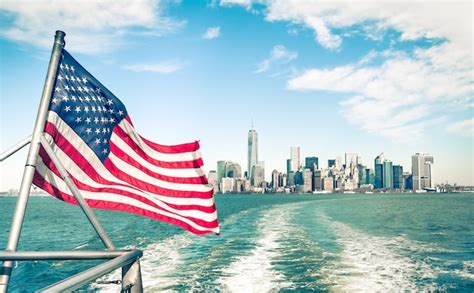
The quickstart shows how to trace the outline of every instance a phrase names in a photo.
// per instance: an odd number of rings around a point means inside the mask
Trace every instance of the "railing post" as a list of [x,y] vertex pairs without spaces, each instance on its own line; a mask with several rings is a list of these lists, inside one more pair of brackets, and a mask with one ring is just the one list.
[[136,259],[136,261],[122,268],[122,288],[121,292],[139,293],[143,293],[143,287],[141,274],[140,261]]

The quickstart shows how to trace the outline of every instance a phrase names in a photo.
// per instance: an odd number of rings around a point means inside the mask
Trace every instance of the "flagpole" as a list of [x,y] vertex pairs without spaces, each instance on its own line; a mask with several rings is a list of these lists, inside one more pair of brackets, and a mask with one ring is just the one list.
[[[36,162],[40,147],[40,139],[45,126],[49,106],[53,90],[56,75],[63,48],[65,44],[64,39],[65,33],[60,30],[56,31],[54,44],[42,94],[37,116],[35,123],[28,154],[24,170],[19,193],[13,216],[10,233],[5,251],[16,251],[24,219],[26,207],[28,202],[29,194],[35,172]],[[6,293],[10,277],[12,271],[13,261],[4,261],[0,273],[0,293]]]

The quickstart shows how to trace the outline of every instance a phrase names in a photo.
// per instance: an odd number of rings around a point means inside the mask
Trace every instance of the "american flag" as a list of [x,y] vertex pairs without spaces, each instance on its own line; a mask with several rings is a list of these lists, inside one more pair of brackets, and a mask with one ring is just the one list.
[[[140,136],[135,129],[123,103],[79,64],[67,51],[63,50],[56,78],[54,91],[49,108],[48,116],[44,132],[52,147],[90,207],[129,212],[177,225],[196,234],[219,233],[219,229],[212,187],[208,183],[202,168],[203,164],[198,142],[169,146],[157,144]],[[77,204],[61,176],[44,149],[41,149],[36,168],[34,184],[50,194],[68,203]]]

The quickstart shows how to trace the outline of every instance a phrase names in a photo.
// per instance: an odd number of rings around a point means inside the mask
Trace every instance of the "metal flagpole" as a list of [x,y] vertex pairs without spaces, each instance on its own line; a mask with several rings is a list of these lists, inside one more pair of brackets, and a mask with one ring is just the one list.
[[[29,194],[35,170],[35,167],[40,147],[40,138],[44,129],[48,110],[53,90],[55,78],[64,44],[65,33],[61,31],[56,31],[54,44],[42,94],[40,103],[36,119],[26,162],[16,206],[14,212],[8,240],[5,251],[16,251],[25,214],[26,207],[28,202]],[[10,277],[12,271],[13,261],[4,261],[0,273],[0,293],[6,293]]]

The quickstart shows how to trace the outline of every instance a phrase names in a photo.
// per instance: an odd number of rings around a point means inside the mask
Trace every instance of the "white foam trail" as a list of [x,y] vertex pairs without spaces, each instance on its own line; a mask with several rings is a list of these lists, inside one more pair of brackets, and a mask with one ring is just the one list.
[[289,282],[285,281],[285,276],[279,272],[274,270],[271,259],[275,259],[279,254],[278,249],[281,247],[278,241],[284,237],[284,227],[288,222],[288,213],[281,209],[273,209],[263,215],[258,224],[258,230],[262,236],[255,242],[255,248],[251,250],[250,254],[239,257],[226,268],[222,270],[222,276],[218,281],[220,284],[220,289],[224,291],[237,292],[262,292],[275,291],[281,288],[291,285]]
[[333,290],[340,291],[375,291],[377,292],[395,290],[419,290],[421,286],[427,289],[434,288],[436,284],[425,284],[421,285],[416,283],[416,279],[423,278],[434,279],[437,274],[429,265],[421,260],[417,260],[400,254],[397,250],[406,245],[415,247],[417,243],[401,237],[388,238],[368,235],[339,222],[333,221],[323,214],[320,214],[321,221],[325,223],[333,229],[338,238],[336,241],[342,248],[339,263],[335,264],[335,267],[324,268],[328,283],[337,284],[333,286]]
[[[183,255],[181,250],[191,244],[192,240],[188,234],[177,234],[160,242],[151,244],[143,249],[144,254],[140,261],[141,267],[143,286],[147,291],[157,290],[161,291],[179,283],[180,282],[173,277],[173,272],[175,272],[177,267],[183,263]],[[102,292],[120,292],[120,286],[114,285],[109,285],[99,284],[94,287],[100,290]],[[97,281],[117,280],[121,279],[121,270],[117,270],[101,278]]]

